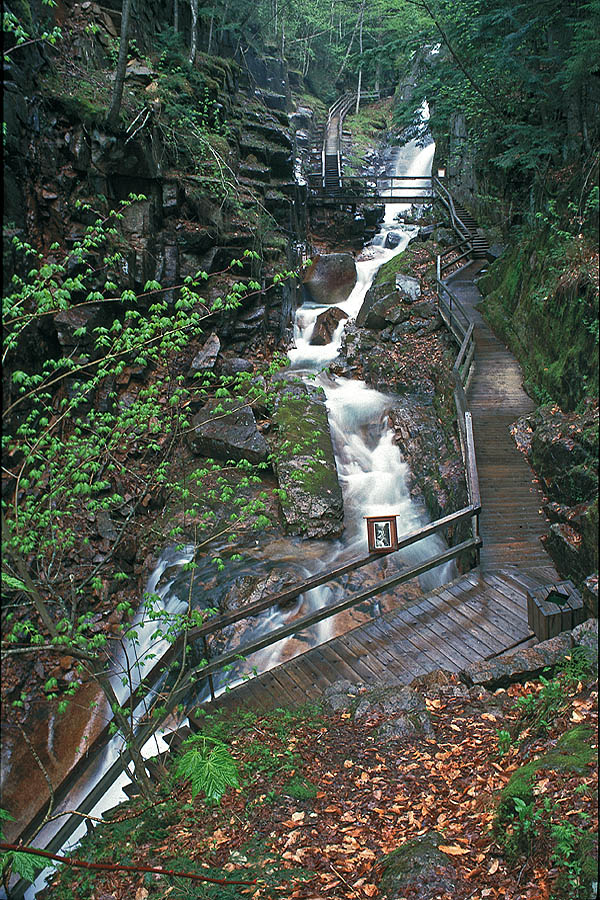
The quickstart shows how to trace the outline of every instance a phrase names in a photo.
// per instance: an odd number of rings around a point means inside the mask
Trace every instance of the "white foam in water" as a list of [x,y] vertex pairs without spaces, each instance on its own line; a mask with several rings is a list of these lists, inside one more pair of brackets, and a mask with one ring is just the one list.
[[[317,316],[329,307],[306,303],[298,310],[294,330],[295,348],[289,351],[291,367],[301,374],[314,375],[326,394],[330,427],[344,503],[344,534],[340,540],[331,543],[326,566],[332,568],[368,553],[367,538],[363,516],[373,514],[397,514],[399,536],[423,525],[422,512],[412,504],[406,484],[407,468],[393,439],[393,431],[388,427],[386,413],[394,399],[370,388],[362,381],[332,377],[322,372],[338,355],[345,322],[340,323],[329,345],[311,347],[310,340]],[[406,248],[416,228],[398,223],[397,218],[410,204],[388,203],[380,232],[370,246],[369,258],[357,262],[357,283],[347,301],[338,305],[351,319],[355,318],[378,268]],[[172,587],[180,567],[192,558],[193,546],[181,549],[166,548],[148,582],[147,591],[159,593],[167,610],[178,613],[185,605]],[[335,600],[335,588],[321,586],[310,591],[288,612],[275,608],[265,613],[251,636],[255,637],[279,626],[302,605],[303,615]],[[399,150],[395,174],[430,175],[435,144],[422,148],[412,142]],[[117,757],[122,747],[122,739],[116,736],[109,744],[77,795],[70,795],[60,808],[73,809]],[[402,563],[389,556],[390,568],[417,564],[442,548],[441,538],[432,537],[402,551]],[[287,639],[247,658],[246,668],[265,671],[281,662]],[[126,798],[122,788],[130,779],[124,773],[91,812],[97,817]],[[453,578],[453,563],[421,576],[420,582],[425,591]],[[314,645],[332,637],[334,626],[331,618],[311,628],[307,639]],[[139,627],[136,657],[141,660],[150,647],[155,624]],[[167,747],[160,732],[143,747],[144,757],[155,755]],[[31,900],[45,883],[52,869],[45,869],[24,897]],[[60,851],[67,854],[75,848],[86,830],[83,824]],[[392,229],[403,236],[395,249],[384,249],[385,234]],[[323,566],[323,559],[307,563],[305,573],[307,578]],[[42,847],[52,834],[47,826],[35,842]],[[113,683],[121,698],[126,691],[116,674]],[[158,587],[161,578],[171,566],[174,574]],[[412,188],[422,189],[422,182],[407,182]],[[117,668],[124,663],[124,655],[116,659]],[[142,664],[135,676],[136,684],[142,674]],[[160,644],[151,648],[153,652],[161,652]],[[240,682],[233,677],[230,686]],[[224,684],[216,692],[225,690]]]

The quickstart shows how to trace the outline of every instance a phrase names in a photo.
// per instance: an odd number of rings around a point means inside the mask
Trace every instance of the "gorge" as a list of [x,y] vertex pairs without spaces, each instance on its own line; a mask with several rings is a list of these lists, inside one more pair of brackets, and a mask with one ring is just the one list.
[[[241,623],[242,610],[368,554],[364,516],[395,514],[400,537],[468,506],[452,369],[460,342],[441,321],[436,256],[456,270],[463,259],[452,211],[439,202],[408,210],[376,195],[343,202],[313,192],[328,105],[374,65],[371,97],[358,99],[341,127],[343,168],[370,190],[381,175],[443,173],[454,198],[479,218],[492,246],[478,276],[485,315],[522,363],[528,391],[541,408],[514,424],[514,435],[540,477],[549,529],[544,541],[561,578],[572,578],[593,618],[597,590],[597,333],[593,227],[597,221],[592,86],[569,106],[567,150],[539,150],[555,181],[539,180],[540,167],[525,168],[529,202],[512,206],[518,167],[512,163],[519,123],[503,131],[503,162],[483,166],[487,148],[473,136],[484,115],[470,97],[464,113],[451,109],[458,21],[445,23],[448,50],[433,43],[441,22],[425,3],[412,23],[403,5],[387,21],[363,6],[337,21],[334,10],[299,11],[297,21],[260,3],[255,22],[241,0],[197,20],[197,4],[146,4],[133,18],[119,124],[106,125],[106,111],[119,79],[116,49],[126,6],[67,3],[52,11],[20,3],[8,19],[5,208],[5,463],[3,471],[4,640],[3,802],[16,820],[3,828],[11,840],[35,817],[77,804],[51,797],[108,728],[112,708],[122,734],[172,695],[184,671],[221,656],[355,592],[364,592],[464,539],[466,520],[290,601],[285,599]],[[468,571],[476,560],[472,551],[253,654],[225,676],[232,682],[269,668],[404,606],[410,609]],[[138,658],[150,667],[180,634],[174,666],[150,688],[143,682],[133,705]],[[335,257],[358,278],[313,294],[314,274]],[[205,686],[179,699],[179,716],[206,697]],[[309,37],[312,27],[330,83],[322,84]],[[324,13],[328,38],[322,43],[312,17]],[[430,104],[432,141],[421,113],[425,100]],[[226,623],[221,631],[204,633],[211,616]],[[211,675],[211,690],[225,691],[223,676]],[[471,44],[473,72],[481,63]],[[580,190],[577,211],[567,203]]]

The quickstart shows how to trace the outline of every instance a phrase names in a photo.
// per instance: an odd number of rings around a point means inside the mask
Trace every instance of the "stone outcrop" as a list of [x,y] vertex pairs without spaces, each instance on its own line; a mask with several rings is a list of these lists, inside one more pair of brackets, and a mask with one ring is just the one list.
[[433,302],[418,302],[421,296],[421,290],[419,279],[408,275],[397,274],[394,287],[387,282],[374,285],[367,293],[356,319],[357,325],[375,329],[382,329],[389,325],[393,327],[413,318],[437,318],[437,311]]
[[[266,576],[242,575],[234,579],[225,593],[218,601],[219,611],[223,613],[239,611],[270,596],[281,592],[297,583],[299,577],[292,574],[273,571]],[[259,616],[251,616],[238,623],[234,623],[208,637],[208,644],[212,655],[235,649],[250,641],[252,635],[259,621]],[[198,649],[201,659],[204,652],[201,645]]]
[[221,344],[217,334],[213,332],[209,336],[200,350],[194,357],[190,366],[190,376],[198,372],[213,369],[215,365],[217,358],[221,348]]
[[237,461],[245,459],[253,463],[260,463],[267,460],[268,448],[265,440],[258,430],[252,409],[237,400],[211,400],[192,419],[192,430],[188,436],[189,445],[193,452],[201,456],[226,460],[231,459]]
[[274,466],[280,490],[280,507],[285,533],[302,535],[306,537],[335,538],[341,535],[343,528],[343,502],[331,439],[323,389],[299,383],[289,384],[281,381],[272,417],[276,428],[273,440]]
[[335,253],[324,255],[317,255],[303,275],[303,286],[310,300],[323,305],[332,305],[340,303],[346,300],[352,291],[356,283],[357,273],[354,259],[350,253]]
[[469,686],[478,686],[490,690],[506,687],[513,682],[518,682],[537,677],[562,662],[573,646],[584,646],[589,650],[590,660],[597,667],[598,647],[598,619],[590,619],[570,631],[562,632],[556,636],[533,646],[498,656],[492,659],[475,662],[460,672],[460,679]]
[[517,421],[513,427],[513,434],[540,479],[545,492],[551,500],[543,508],[551,523],[549,533],[544,539],[545,546],[563,577],[571,577],[580,585],[590,573],[598,572],[598,414],[597,401],[589,402],[582,413],[564,413],[557,405],[546,405],[539,408],[532,414]]

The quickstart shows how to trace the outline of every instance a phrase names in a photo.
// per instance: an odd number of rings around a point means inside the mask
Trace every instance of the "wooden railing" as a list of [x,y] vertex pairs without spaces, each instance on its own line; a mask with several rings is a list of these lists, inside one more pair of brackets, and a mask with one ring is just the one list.
[[475,353],[474,326],[459,300],[449,286],[440,278],[441,258],[437,256],[437,286],[438,308],[440,315],[459,346],[459,351],[453,367],[454,395],[461,448],[463,458],[469,503],[477,510],[473,517],[471,530],[473,538],[479,539],[477,550],[477,565],[479,561],[481,541],[479,531],[479,516],[481,504],[471,413],[468,409],[465,388],[471,369]]
[[331,197],[338,202],[376,201],[399,202],[426,202],[434,198],[430,176],[406,176],[408,175],[367,177],[355,176],[340,176],[337,180],[337,185],[334,192],[326,187],[324,176],[320,173],[309,173],[306,177],[311,194],[314,199],[321,200]]
[[471,241],[471,233],[466,225],[457,214],[454,201],[452,196],[441,180],[437,176],[432,176],[432,186],[437,198],[445,205],[449,213],[452,226],[463,241]]
[[[284,591],[270,595],[240,610],[212,617],[202,625],[188,630],[179,636],[147,673],[133,693],[123,701],[123,706],[137,707],[141,695],[161,687],[166,669],[196,641],[202,641],[206,660],[181,677],[176,690],[169,693],[166,701],[160,700],[162,722],[198,682],[207,678],[211,699],[215,697],[213,675],[240,658],[251,654],[395,587],[471,551],[475,552],[478,564],[482,542],[479,531],[481,504],[471,414],[468,409],[464,389],[474,357],[473,326],[459,300],[441,278],[443,266],[438,256],[437,270],[438,310],[460,348],[453,368],[454,395],[469,504],[461,509],[400,537],[397,550],[385,555],[392,555],[433,535],[465,522],[470,522],[470,537],[456,545],[438,553],[416,566],[410,567],[366,590],[337,600],[331,605],[308,614],[290,624],[283,625],[242,646],[211,659],[207,638],[228,626],[292,600],[312,589],[341,577],[380,559],[382,554],[371,554],[333,569],[326,570]],[[87,749],[84,756],[54,792],[54,804],[59,804],[105,748],[110,729],[109,722]],[[121,755],[108,769],[78,807],[78,813],[87,814],[106,792],[132,758],[126,746]],[[67,841],[81,822],[81,816],[69,814],[64,824],[45,845],[50,852],[57,850]],[[141,747],[157,728],[150,709],[147,720],[139,724],[135,737]],[[43,819],[43,810],[28,823],[19,836],[27,844]],[[22,896],[23,881],[19,883],[14,897]]]

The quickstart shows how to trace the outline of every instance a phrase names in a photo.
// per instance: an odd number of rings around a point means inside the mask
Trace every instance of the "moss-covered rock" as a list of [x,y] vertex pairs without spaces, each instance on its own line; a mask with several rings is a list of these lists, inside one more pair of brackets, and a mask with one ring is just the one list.
[[402,900],[410,890],[410,896],[416,900],[429,900],[443,892],[455,893],[458,885],[458,875],[448,856],[438,849],[444,842],[442,836],[436,832],[431,832],[407,841],[400,847],[385,856],[376,865],[381,874],[379,885],[382,894],[389,900]]
[[575,237],[558,249],[552,230],[534,232],[529,239],[521,239],[502,257],[491,265],[489,272],[477,283],[484,297],[482,312],[494,330],[509,346],[523,367],[528,391],[539,401],[553,399],[567,410],[574,410],[586,395],[598,396],[598,289],[591,271],[580,256]]
[[508,821],[512,820],[515,814],[515,797],[527,804],[532,802],[534,795],[534,782],[536,774],[539,770],[546,769],[584,774],[588,763],[595,758],[596,752],[593,746],[594,740],[593,732],[588,726],[580,725],[563,734],[558,740],[556,748],[529,762],[514,772],[509,781],[500,794],[494,824],[496,831],[501,831]]
[[281,382],[273,416],[276,432],[274,440],[274,468],[278,479],[280,507],[286,533],[312,537],[339,537],[343,529],[343,502],[331,439],[323,389],[299,383],[292,384]]

